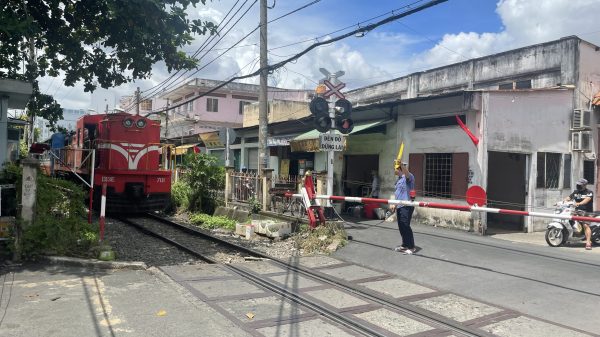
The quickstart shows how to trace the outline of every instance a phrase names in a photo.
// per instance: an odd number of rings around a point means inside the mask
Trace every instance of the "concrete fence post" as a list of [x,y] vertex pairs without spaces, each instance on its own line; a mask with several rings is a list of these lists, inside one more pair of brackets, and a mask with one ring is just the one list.
[[16,222],[14,235],[15,241],[15,249],[13,259],[16,262],[21,260],[22,246],[22,237],[23,229],[32,224],[35,219],[37,188],[37,177],[39,164],[38,160],[31,158],[26,158],[21,161],[23,170],[22,175],[21,206],[21,210],[20,214],[21,220]]
[[273,169],[269,168],[265,168],[267,169],[263,169],[262,186],[262,209],[266,211],[270,210],[270,193],[272,179]]

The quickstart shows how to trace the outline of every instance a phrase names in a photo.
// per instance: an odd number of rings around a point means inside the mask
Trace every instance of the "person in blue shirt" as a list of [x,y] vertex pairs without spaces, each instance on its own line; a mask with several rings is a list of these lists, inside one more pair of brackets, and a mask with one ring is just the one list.
[[[396,251],[409,255],[415,252],[414,236],[410,224],[414,208],[413,206],[396,205],[392,205],[391,208],[392,211],[396,210],[398,227],[402,238],[402,245],[393,249]],[[400,163],[399,166],[395,166],[395,173],[398,177],[395,186],[395,200],[411,200],[410,195],[410,191],[415,189],[415,179],[412,173],[409,172],[407,163]]]

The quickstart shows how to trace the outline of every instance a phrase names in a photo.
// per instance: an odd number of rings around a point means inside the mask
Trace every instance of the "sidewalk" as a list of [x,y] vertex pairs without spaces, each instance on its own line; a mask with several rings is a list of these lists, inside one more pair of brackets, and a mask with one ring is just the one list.
[[[504,240],[517,243],[525,243],[535,245],[544,246],[548,246],[545,240],[545,232],[541,232],[525,233],[518,232],[514,233],[508,233],[488,235],[493,238]],[[565,246],[557,247],[553,248],[563,251],[576,252],[582,252],[588,254],[600,254],[600,246],[596,246],[590,251],[585,250],[585,246],[583,241],[578,243],[570,243]]]
[[249,335],[205,303],[195,298],[161,272],[154,268],[146,270],[102,270],[91,268],[53,265],[27,267],[0,270],[0,337],[38,337],[124,336],[219,336],[240,337]]

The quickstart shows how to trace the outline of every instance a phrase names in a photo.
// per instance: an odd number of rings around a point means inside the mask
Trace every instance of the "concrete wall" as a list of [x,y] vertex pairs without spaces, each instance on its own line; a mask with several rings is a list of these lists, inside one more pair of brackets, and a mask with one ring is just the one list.
[[[370,154],[375,155],[379,155],[378,171],[381,186],[380,191],[381,198],[387,198],[393,195],[395,182],[394,169],[393,162],[398,151],[397,132],[397,123],[391,123],[386,125],[386,134],[378,133],[359,135],[352,135],[348,137],[347,149],[342,155],[365,155]],[[341,177],[343,164],[337,172]]]
[[390,101],[400,98],[404,99],[469,89],[498,89],[498,84],[514,81],[532,79],[532,88],[545,88],[559,85],[577,85],[577,65],[578,45],[580,40],[576,37],[570,37],[559,40],[518,49],[412,74],[396,79],[348,92],[347,97],[357,106],[383,101]]
[[[481,164],[478,160],[478,148],[473,143],[464,131],[457,126],[444,127],[423,129],[411,129],[407,137],[405,151],[409,150],[409,153],[457,153],[464,152],[468,153],[469,159],[469,170],[471,177],[469,182],[469,186],[476,185],[480,185],[483,179],[482,175]],[[467,230],[472,229],[473,218],[471,213],[437,209],[419,208],[415,210],[415,216],[423,223],[431,225],[456,228]],[[466,126],[479,138],[481,133],[479,128],[480,112],[476,110],[469,109],[464,111],[455,111],[455,113],[462,113],[466,114],[467,121]],[[451,200],[431,198],[427,197],[427,201],[460,204],[466,205],[466,200],[456,199]],[[413,172],[413,174],[424,174],[421,172]],[[414,124],[414,120],[406,124]]]
[[[558,189],[541,189],[536,187],[537,169],[537,152],[549,152],[565,154],[570,154],[570,122],[573,106],[573,90],[552,90],[551,91],[491,92],[487,95],[490,103],[485,107],[486,123],[486,151],[512,152],[528,154],[530,159],[528,166],[529,170],[527,177],[528,205],[537,211],[548,212],[552,210],[552,205],[566,196],[570,193],[570,189],[564,189],[562,180],[563,174],[561,169],[559,185]],[[572,174],[571,181],[580,177],[582,170],[582,154],[576,152],[572,154]],[[525,223],[528,231],[544,230],[547,219],[525,218]],[[488,187],[486,181],[483,187]]]
[[[576,92],[577,97],[575,105],[585,110],[589,108],[589,99],[593,97],[600,91],[600,48],[583,41],[580,43],[579,66],[580,70],[579,77],[579,87],[581,91]],[[592,113],[592,129],[594,142],[592,142],[593,152],[586,156],[590,159],[596,159],[600,142],[598,113]],[[600,184],[596,184],[595,199],[594,201],[596,209],[600,206]],[[596,182],[599,178],[600,174],[596,173]],[[598,165],[595,169],[599,170]]]
[[[274,123],[300,119],[311,115],[309,108],[309,103],[307,102],[287,101],[277,100],[268,102],[268,123]],[[259,124],[258,120],[259,114],[259,103],[255,103],[245,107],[243,117],[243,127],[255,126]]]

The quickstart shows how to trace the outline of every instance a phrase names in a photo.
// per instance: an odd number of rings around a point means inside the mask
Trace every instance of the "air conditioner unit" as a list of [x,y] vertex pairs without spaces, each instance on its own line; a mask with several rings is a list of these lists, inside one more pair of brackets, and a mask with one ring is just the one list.
[[575,109],[573,113],[572,122],[572,129],[579,129],[590,128],[591,126],[591,111],[589,110]]
[[578,131],[572,133],[572,138],[571,145],[572,151],[580,151],[587,152],[591,151],[591,146],[592,136],[591,131]]

